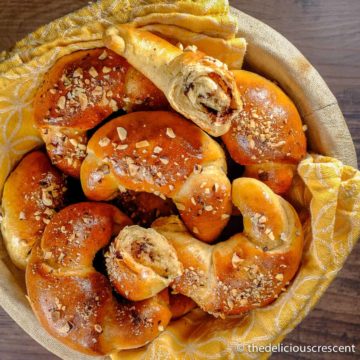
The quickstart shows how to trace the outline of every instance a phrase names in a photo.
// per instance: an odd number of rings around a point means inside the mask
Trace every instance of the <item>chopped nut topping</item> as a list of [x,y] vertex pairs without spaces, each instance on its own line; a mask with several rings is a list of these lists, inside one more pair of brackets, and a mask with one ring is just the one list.
[[68,322],[66,322],[60,329],[59,327],[59,332],[65,335],[65,334],[69,333],[72,327],[70,323]]
[[148,141],[146,140],[142,140],[144,141],[137,142],[135,145],[136,148],[140,148],[147,147],[150,145]]
[[99,324],[95,324],[94,327],[95,331],[98,333],[102,333],[103,329],[102,328]]
[[283,274],[280,273],[275,276],[276,280],[281,281],[279,282],[283,281],[284,277]]
[[42,189],[42,201],[45,206],[52,206],[53,204],[53,202],[51,196],[48,191],[47,191],[44,189]]
[[117,127],[117,132],[120,140],[123,141],[127,138],[127,130],[125,128],[121,127]]
[[102,72],[105,74],[110,73],[111,72],[111,68],[105,66],[102,68]]
[[51,258],[52,254],[52,253],[47,251],[47,252],[44,253],[44,259],[47,260]]
[[110,140],[109,138],[105,137],[99,140],[99,144],[101,147],[105,147],[109,145],[111,141]]
[[193,227],[193,233],[198,234],[199,234],[199,231],[197,227]]
[[124,186],[120,185],[118,187],[119,191],[123,193],[127,192],[127,190]]
[[82,93],[80,94],[79,95],[79,101],[81,109],[81,110],[85,110],[87,108],[88,104],[88,100],[87,96],[83,93]]
[[73,76],[73,77],[77,77],[82,78],[83,76],[83,70],[80,68],[78,68],[74,71]]
[[66,100],[65,96],[61,96],[58,101],[57,106],[59,109],[63,110],[65,108]]
[[235,252],[232,257],[232,264],[234,268],[237,268],[240,264],[244,262],[244,259],[240,258]]
[[160,161],[165,165],[167,165],[169,163],[169,159],[166,157],[160,157]]
[[155,146],[154,150],[152,151],[156,154],[160,153],[163,149],[161,147],[157,146]]
[[166,131],[166,135],[170,138],[175,138],[176,136],[172,128],[167,128]]
[[186,209],[184,205],[180,203],[175,204],[177,205],[177,209],[181,211],[184,211]]
[[115,148],[118,150],[124,150],[128,148],[128,145],[126,144],[123,144],[119,145]]
[[196,52],[198,49],[196,45],[189,45],[187,46],[186,46],[184,50],[185,52],[188,51],[192,52]]
[[89,74],[93,77],[97,77],[98,75],[98,73],[94,67],[91,67],[89,70]]
[[26,217],[25,212],[21,211],[19,214],[19,220],[26,220]]
[[105,49],[98,58],[100,60],[105,60],[106,59],[108,55]]

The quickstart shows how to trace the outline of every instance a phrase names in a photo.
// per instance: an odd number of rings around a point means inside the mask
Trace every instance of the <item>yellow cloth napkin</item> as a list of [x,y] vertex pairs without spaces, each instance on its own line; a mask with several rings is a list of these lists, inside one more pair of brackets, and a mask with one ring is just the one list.
[[[216,319],[197,310],[174,322],[156,339],[145,348],[113,354],[113,359],[197,359],[266,358],[268,354],[253,354],[246,345],[275,345],[306,316],[340,269],[359,236],[360,230],[360,172],[334,159],[317,155],[309,155],[298,167],[299,176],[290,195],[291,202],[308,210],[312,217],[305,219],[306,248],[301,267],[295,279],[288,289],[272,305],[251,312],[247,316],[225,320]],[[149,0],[103,0],[82,9],[41,28],[18,43],[12,52],[0,54],[0,127],[0,190],[10,171],[22,155],[41,144],[41,139],[33,124],[32,103],[34,94],[44,74],[59,57],[77,50],[103,46],[102,33],[108,26],[131,21],[138,25],[185,43],[195,43],[205,51],[223,54],[224,60],[234,67],[241,66],[246,44],[242,39],[235,39],[237,24],[228,13],[228,2],[219,0],[182,1],[170,0],[165,1]],[[72,358],[61,345],[46,339],[45,344],[67,358]],[[24,285],[13,272],[14,277],[25,294]],[[37,322],[33,316],[28,322]],[[20,302],[13,298],[14,306]],[[6,299],[8,308],[10,299]]]

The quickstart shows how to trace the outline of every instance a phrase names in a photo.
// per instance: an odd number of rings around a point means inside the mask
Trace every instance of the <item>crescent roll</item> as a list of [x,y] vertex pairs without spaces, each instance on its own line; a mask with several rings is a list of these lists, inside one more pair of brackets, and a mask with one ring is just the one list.
[[105,47],[95,49],[77,51],[65,56],[61,57],[45,75],[43,81],[36,94],[34,101],[34,114],[36,125],[41,131],[41,135],[46,145],[47,151],[53,164],[66,174],[78,178],[82,161],[86,155],[86,147],[88,139],[87,133],[116,111],[121,110],[128,112],[146,110],[167,109],[168,105],[166,98],[153,84],[123,58]]
[[64,194],[66,190],[65,184],[65,179],[57,169],[52,166],[48,157],[40,151],[34,151],[24,157],[6,181],[4,187],[2,202],[3,220],[1,225],[1,229],[5,245],[10,256],[15,265],[21,269],[25,269],[29,255],[35,243],[40,240],[44,229],[58,209],[62,207],[64,199]]
[[[224,317],[231,315],[237,315],[268,304],[275,300],[294,276],[301,261],[303,246],[303,231],[297,213],[289,203],[275,193],[267,186],[258,180],[249,178],[239,178],[233,182],[232,197],[233,202],[243,216],[244,231],[238,233],[225,241],[210,245],[195,239],[188,231],[181,220],[176,216],[160,218],[153,223],[151,229],[143,229],[140,238],[134,230],[131,237],[134,243],[143,242],[143,237],[152,237],[152,252],[160,253],[163,246],[160,239],[166,238],[171,246],[175,249],[177,258],[183,267],[182,275],[175,278],[169,286],[176,292],[189,297],[197,303],[201,309],[215,316]],[[152,262],[146,265],[149,269],[154,270],[161,274],[162,268],[155,270],[158,262],[154,256]],[[142,252],[148,252],[148,248],[144,247]],[[144,282],[140,276],[138,282]]]
[[297,165],[306,155],[306,140],[300,115],[296,107],[289,97],[277,85],[257,74],[242,70],[233,71],[243,104],[243,109],[237,117],[233,119],[229,132],[221,137],[233,160],[237,163],[245,166],[245,172],[244,176],[257,178],[265,183],[279,194],[285,193],[290,188]]
[[158,111],[130,113],[112,120],[97,130],[88,143],[87,154],[81,168],[81,184],[87,198],[97,201],[113,200],[120,192],[128,190],[151,193],[160,196],[164,199],[169,198],[173,200],[185,224],[196,237],[207,242],[215,240],[226,225],[231,211],[231,185],[226,175],[226,162],[225,155],[220,145],[199,128],[179,115],[172,112]]
[[228,70],[227,66],[218,60],[198,51],[193,45],[182,50],[163,39],[147,31],[138,29],[126,24],[108,29],[105,41],[106,46],[125,58],[133,66],[148,78],[164,93],[173,109],[192,121],[205,131],[214,136],[221,136],[229,130],[232,118],[241,110],[242,104],[233,74]]

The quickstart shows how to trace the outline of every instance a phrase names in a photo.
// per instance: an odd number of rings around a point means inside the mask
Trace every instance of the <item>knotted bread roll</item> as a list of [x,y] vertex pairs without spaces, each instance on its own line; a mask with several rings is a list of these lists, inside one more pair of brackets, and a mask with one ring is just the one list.
[[168,105],[166,98],[156,86],[130,65],[125,59],[108,49],[102,48],[74,52],[59,59],[51,69],[47,72],[34,100],[34,114],[37,126],[39,127],[49,155],[53,163],[65,173],[75,177],[79,177],[81,163],[86,155],[87,131],[93,128],[114,112],[118,110],[131,111],[154,109],[166,109]]
[[[276,194],[268,187],[258,180],[249,178],[241,178],[234,181],[232,193],[233,202],[243,215],[244,231],[233,236],[224,242],[220,242],[215,245],[210,245],[196,239],[190,234],[180,219],[176,216],[160,218],[154,222],[151,229],[143,229],[144,233],[151,232],[156,245],[154,230],[158,233],[158,239],[166,238],[175,249],[177,257],[184,269],[182,275],[176,278],[170,285],[173,290],[190,298],[205,311],[216,316],[224,317],[230,315],[237,315],[248,311],[254,308],[264,306],[275,300],[295,274],[301,261],[303,242],[302,228],[297,214],[290,204]],[[141,241],[134,232],[133,242]]]
[[300,116],[294,104],[280,88],[270,81],[254,73],[242,70],[233,71],[243,104],[243,110],[232,121],[231,128],[222,138],[233,160],[240,164],[245,166],[245,176],[256,178],[264,182],[277,193],[285,193],[290,187],[297,165],[306,154],[306,140]]
[[205,131],[214,136],[220,136],[229,130],[232,119],[242,107],[241,102],[233,74],[228,70],[227,66],[218,60],[198,51],[194,46],[182,50],[163,39],[145,30],[138,29],[128,24],[123,24],[107,29],[105,41],[106,46],[127,59],[127,61],[146,76],[164,93],[173,109],[194,122]]
[[244,231],[223,242],[213,245],[209,245],[199,241],[191,236],[179,218],[175,216],[157,219],[151,227],[167,238],[170,243],[176,250],[178,259],[184,266],[183,275],[175,280],[171,285],[174,290],[191,298],[205,311],[217,316],[237,315],[255,308],[264,306],[272,302],[276,298],[295,274],[301,261],[303,244],[303,234],[301,225],[297,214],[291,205],[258,180],[247,178],[239,178],[233,182],[232,193],[232,200],[243,216]]
[[81,182],[85,195],[90,199],[98,201],[110,200],[116,197],[119,192],[127,189],[135,191],[153,193],[162,197],[167,197],[173,200],[184,222],[190,231],[201,240],[209,242],[215,240],[227,223],[231,209],[231,186],[226,174],[226,165],[225,156],[220,146],[198,127],[172,112],[155,111],[157,112],[138,112],[125,115],[115,119],[102,126],[90,139],[87,150],[88,154],[81,167]]
[[108,278],[93,267],[93,261],[97,252],[108,244],[112,236],[116,235],[125,225],[130,225],[131,221],[114,206],[100,203],[80,203],[67,207],[56,214],[46,228],[40,243],[35,246],[31,254],[26,271],[26,283],[29,300],[34,312],[44,328],[54,337],[73,349],[89,355],[108,355],[115,351],[140,347],[151,341],[166,327],[172,316],[169,306],[169,300],[167,290],[147,300],[139,302],[131,302],[114,296]]
[[2,206],[3,220],[1,224],[1,229],[4,242],[11,259],[16,266],[21,269],[25,269],[28,257],[34,244],[41,239],[42,233],[52,217],[58,209],[62,207],[66,190],[66,186],[65,179],[56,168],[52,166],[47,156],[42,151],[35,151],[26,155],[20,162],[5,182],[2,200]]

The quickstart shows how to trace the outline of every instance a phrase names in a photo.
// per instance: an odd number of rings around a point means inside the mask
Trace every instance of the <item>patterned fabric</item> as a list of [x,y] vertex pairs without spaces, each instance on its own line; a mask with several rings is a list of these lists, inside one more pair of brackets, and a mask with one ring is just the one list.
[[[309,155],[298,167],[299,174],[289,199],[300,208],[307,209],[311,217],[304,216],[306,246],[301,267],[295,279],[284,293],[271,305],[251,312],[247,316],[225,320],[216,319],[196,309],[186,316],[174,322],[156,339],[145,348],[126,351],[113,355],[113,359],[230,359],[234,358],[263,359],[269,355],[246,352],[239,352],[240,346],[277,344],[302,320],[319,299],[342,266],[360,234],[360,173],[349,166],[345,166],[338,160],[318,155]],[[134,20],[140,27],[150,24],[174,24],[192,31],[225,39],[232,38],[236,32],[236,23],[227,13],[228,7],[227,1],[215,0],[192,1],[122,0],[105,0],[91,5],[43,27],[18,43],[12,52],[0,54],[0,126],[0,190],[10,171],[22,155],[41,144],[39,134],[33,125],[32,104],[34,94],[44,74],[59,57],[77,50],[102,46],[102,33],[107,26]],[[65,354],[61,344],[57,346],[66,358],[71,358],[71,353]]]

